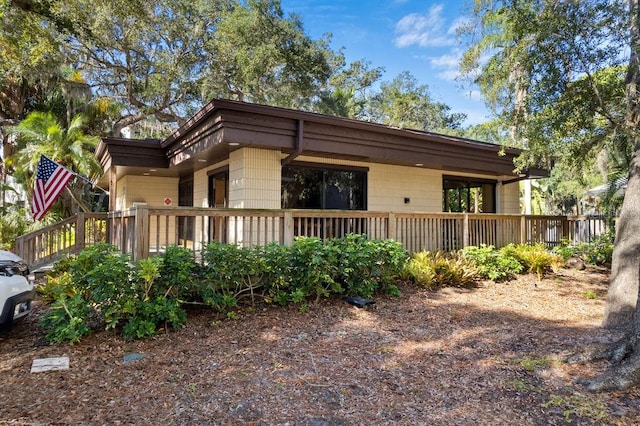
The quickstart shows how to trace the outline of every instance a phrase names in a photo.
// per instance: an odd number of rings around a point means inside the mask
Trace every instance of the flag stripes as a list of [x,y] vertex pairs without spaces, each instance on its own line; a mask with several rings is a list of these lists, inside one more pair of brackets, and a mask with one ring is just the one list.
[[70,170],[42,155],[38,165],[36,178],[34,184],[34,192],[32,204],[32,215],[35,220],[41,220],[44,215],[49,209],[74,175]]

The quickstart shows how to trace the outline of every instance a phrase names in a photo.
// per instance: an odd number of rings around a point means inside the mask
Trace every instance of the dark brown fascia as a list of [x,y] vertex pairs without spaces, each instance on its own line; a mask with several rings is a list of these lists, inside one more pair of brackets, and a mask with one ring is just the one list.
[[212,100],[183,125],[158,145],[164,150],[165,161],[173,168],[203,152],[211,150],[218,161],[228,154],[230,142],[237,142],[241,145],[280,150],[292,161],[298,155],[308,155],[329,158],[339,158],[387,164],[412,165],[423,163],[422,167],[473,173],[515,176],[513,161],[522,151],[514,148],[507,148],[479,141],[427,132],[394,128],[379,124],[276,107],[226,100]]
[[158,139],[132,139],[108,137],[102,139],[96,151],[96,156],[106,172],[107,167],[118,166],[140,167],[147,168],[168,168],[169,164],[165,152]]

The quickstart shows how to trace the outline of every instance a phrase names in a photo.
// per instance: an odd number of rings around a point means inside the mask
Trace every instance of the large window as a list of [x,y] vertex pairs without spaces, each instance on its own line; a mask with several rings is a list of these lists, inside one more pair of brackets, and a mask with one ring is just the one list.
[[443,212],[496,213],[495,193],[496,181],[454,176],[443,176]]
[[282,208],[301,209],[329,209],[352,210],[366,210],[366,184],[367,170],[363,168],[345,168],[300,164],[283,166],[281,191],[282,201]]

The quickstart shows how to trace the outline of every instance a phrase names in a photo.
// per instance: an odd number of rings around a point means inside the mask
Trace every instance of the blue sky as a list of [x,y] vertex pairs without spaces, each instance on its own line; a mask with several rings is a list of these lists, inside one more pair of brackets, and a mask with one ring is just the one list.
[[467,125],[487,121],[488,112],[477,90],[466,82],[456,81],[458,60],[465,46],[456,39],[455,30],[465,19],[465,0],[439,1],[397,0],[381,1],[347,0],[340,1],[320,0],[280,0],[285,14],[294,13],[301,17],[306,34],[316,39],[327,33],[333,34],[331,47],[336,50],[342,47],[348,62],[366,58],[375,67],[384,67],[386,71],[381,80],[390,81],[403,71],[408,71],[422,84],[427,84],[434,98],[450,106],[453,111],[467,114]]

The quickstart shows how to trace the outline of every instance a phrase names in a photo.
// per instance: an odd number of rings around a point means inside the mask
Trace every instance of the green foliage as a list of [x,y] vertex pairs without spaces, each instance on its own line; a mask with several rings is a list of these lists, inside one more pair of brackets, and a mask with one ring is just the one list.
[[265,300],[268,302],[274,302],[282,306],[286,305],[289,300],[289,296],[288,292],[291,286],[293,269],[291,251],[291,247],[286,246],[275,243],[269,243],[261,251],[261,255],[263,262],[263,281],[265,284]]
[[565,260],[574,257],[580,257],[585,263],[595,265],[611,265],[614,245],[614,232],[608,232],[599,236],[592,241],[587,243],[580,243],[576,245],[570,245],[567,241],[563,241],[562,244],[553,248],[552,252],[558,254]]
[[333,246],[338,254],[338,268],[336,280],[340,282],[346,293],[371,298],[376,291],[388,291],[395,277],[399,275],[407,258],[406,252],[400,243],[391,240],[381,241],[369,240],[366,236],[357,234],[349,234],[343,238],[328,240],[327,247]]
[[291,296],[294,303],[301,302],[308,297],[314,296],[317,302],[322,296],[327,297],[332,293],[344,293],[344,288],[336,280],[339,269],[338,263],[339,255],[338,248],[332,244],[325,245],[318,237],[301,237],[295,239],[291,252],[292,279],[291,286]]
[[432,131],[450,131],[461,127],[461,123],[466,117],[465,113],[450,113],[450,107],[433,99],[427,85],[419,85],[417,79],[405,70],[390,82],[380,84],[380,92],[371,98],[369,105],[369,113],[374,121],[396,127]]
[[177,299],[159,296],[149,300],[143,300],[137,299],[134,310],[128,318],[127,322],[123,328],[123,334],[125,338],[143,338],[155,335],[158,324],[163,324],[168,325],[175,329],[180,328],[187,320],[186,313]]
[[530,245],[519,244],[519,245],[510,244],[501,249],[504,254],[510,256],[515,257],[529,273],[536,273],[539,279],[543,278],[545,273],[557,270],[563,266],[563,261],[562,256],[551,252],[542,244]]
[[370,241],[366,237],[354,234],[341,239],[334,239],[324,242],[316,238],[299,238],[289,247],[272,244],[247,248],[219,243],[208,243],[202,250],[202,263],[197,263],[191,250],[176,246],[167,247],[164,255],[149,258],[133,263],[114,246],[106,244],[98,244],[58,263],[48,278],[48,282],[43,292],[53,303],[43,318],[43,324],[48,330],[47,339],[56,342],[68,341],[75,342],[93,329],[120,329],[125,339],[142,338],[154,335],[159,327],[178,328],[187,321],[184,302],[203,302],[232,319],[237,318],[236,308],[243,296],[250,296],[253,303],[257,297],[283,305],[290,302],[298,304],[301,312],[309,310],[308,300],[343,293],[346,289],[350,294],[371,297],[377,290],[398,296],[399,290],[393,283],[406,261],[406,253],[400,244],[392,241]]
[[237,299],[247,292],[253,299],[255,292],[262,284],[263,260],[258,254],[258,249],[240,247],[232,245],[213,242],[206,245],[202,251],[203,268],[199,291],[202,298],[205,303],[221,311],[226,310],[237,305]]
[[7,250],[14,250],[15,242],[16,238],[27,233],[31,224],[25,209],[13,204],[7,203],[3,206],[0,206],[0,249]]
[[479,275],[490,279],[496,281],[504,280],[509,278],[511,274],[518,274],[522,272],[524,267],[516,257],[510,254],[508,250],[496,250],[494,246],[481,245],[480,247],[474,246],[468,246],[461,250],[463,256],[473,261]]
[[435,289],[447,286],[468,288],[474,286],[478,277],[474,262],[458,253],[450,253],[424,251],[413,254],[406,264],[404,269],[403,276],[408,279],[412,280],[423,287],[430,289]]
[[60,343],[65,342],[74,343],[78,342],[82,337],[89,334],[91,330],[86,320],[92,312],[92,309],[80,293],[70,297],[65,293],[61,293],[60,295],[42,318],[40,322],[43,327],[48,330],[45,337],[49,342]]
[[199,266],[192,251],[184,247],[172,245],[167,247],[159,262],[158,269],[159,275],[154,281],[154,295],[162,295],[169,297],[188,299],[192,298],[194,293],[197,293],[197,284],[199,277]]
[[[58,265],[48,279],[46,294],[54,300],[50,310],[43,316],[42,323],[48,330],[47,339],[54,342],[70,341],[75,342],[93,329],[110,329],[121,328],[125,338],[138,338],[153,335],[160,324],[177,328],[186,322],[186,314],[177,298],[177,292],[168,291],[173,288],[175,276],[163,282],[161,271],[167,262],[170,266],[179,256],[172,256],[176,251],[168,250],[169,255],[165,258],[152,258],[142,260],[136,264],[131,264],[128,257],[119,252],[115,246],[104,244],[98,244],[84,250],[75,257],[67,259]],[[182,271],[181,267],[174,270]]]

